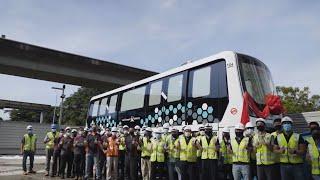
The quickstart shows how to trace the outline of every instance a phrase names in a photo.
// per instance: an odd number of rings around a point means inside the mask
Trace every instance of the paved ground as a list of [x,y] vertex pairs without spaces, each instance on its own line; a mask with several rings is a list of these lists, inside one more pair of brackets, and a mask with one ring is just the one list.
[[[35,159],[34,170],[38,172],[36,174],[26,175],[22,175],[23,171],[22,170],[22,157],[20,156],[0,156],[0,180],[32,180],[53,179],[61,179],[59,178],[52,178],[46,177],[44,176],[45,170],[44,172],[45,161],[45,157],[43,156],[36,156]],[[29,164],[27,164],[28,168]]]

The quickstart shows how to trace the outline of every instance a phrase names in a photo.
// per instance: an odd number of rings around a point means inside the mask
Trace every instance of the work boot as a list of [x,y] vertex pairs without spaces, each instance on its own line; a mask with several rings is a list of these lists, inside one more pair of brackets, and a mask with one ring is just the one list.
[[31,170],[29,170],[29,173],[35,174],[36,172],[37,171]]
[[23,175],[28,175],[27,171],[25,171],[24,170]]
[[45,176],[49,176],[49,172],[47,172],[46,171]]

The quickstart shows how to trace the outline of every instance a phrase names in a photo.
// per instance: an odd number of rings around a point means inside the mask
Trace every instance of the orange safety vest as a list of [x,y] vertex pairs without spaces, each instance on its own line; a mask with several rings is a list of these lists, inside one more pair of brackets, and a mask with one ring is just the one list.
[[108,153],[106,153],[108,157],[115,157],[119,155],[119,145],[118,138],[115,138],[115,139],[111,137],[110,137],[106,140],[108,141],[107,152]]

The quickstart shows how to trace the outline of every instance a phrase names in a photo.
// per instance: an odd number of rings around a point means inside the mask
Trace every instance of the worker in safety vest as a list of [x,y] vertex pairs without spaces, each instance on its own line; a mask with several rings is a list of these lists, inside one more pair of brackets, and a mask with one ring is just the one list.
[[212,126],[208,123],[205,127],[205,135],[201,136],[200,141],[197,141],[198,148],[202,150],[201,157],[201,177],[200,179],[204,180],[209,179],[213,179],[211,180],[217,179],[218,171],[218,158],[220,146],[219,143],[217,136],[213,135],[212,130]]
[[[33,127],[30,125],[28,125],[26,129],[27,129],[27,134],[24,135],[21,142],[21,153],[23,156],[22,162],[23,166],[23,174],[26,175],[29,173],[36,173],[33,169],[34,160],[34,156],[36,152],[36,144],[37,138],[36,134],[33,133]],[[27,172],[26,162],[28,157],[29,157],[30,163],[29,167],[29,171]]]
[[121,180],[124,179],[125,169],[125,149],[126,151],[125,142],[125,138],[129,133],[129,127],[126,125],[125,124],[122,128],[120,125],[119,130],[119,138],[120,142],[119,149],[119,156],[118,173],[119,177]]
[[234,179],[237,180],[243,179],[244,180],[249,180],[250,178],[250,154],[252,150],[252,144],[250,144],[250,142],[249,137],[245,137],[243,134],[244,130],[244,126],[242,124],[238,124],[235,128],[235,135],[236,135],[231,141],[231,147],[229,147],[228,151],[233,154],[232,158],[233,162],[232,171]]
[[[312,131],[318,128],[319,126],[318,122],[316,121],[312,121],[310,122],[309,123],[309,131],[302,133],[301,135],[305,141],[306,143],[307,148],[311,142],[312,144],[312,139],[313,139],[312,135]],[[307,179],[312,179],[312,173],[311,175],[312,169],[310,168],[312,168],[311,164],[309,162],[305,161],[304,162],[304,175],[306,178]]]
[[53,157],[55,142],[55,140],[59,138],[59,133],[57,131],[57,126],[56,124],[52,124],[51,127],[51,131],[47,133],[44,139],[45,148],[46,154],[46,161],[45,176],[49,176],[50,166],[51,162],[51,158]]
[[[257,171],[256,160],[256,156],[255,149],[252,149],[251,153],[250,151],[250,175],[249,179],[252,180],[257,178]],[[244,136],[249,138],[249,144],[252,144],[253,137],[255,133],[254,128],[254,127],[251,121],[250,121],[246,123],[245,126]]]
[[148,128],[145,128],[144,135],[142,139],[140,139],[141,155],[141,165],[142,179],[145,180],[150,180],[151,176],[151,163],[150,159],[151,153],[151,146],[152,130],[150,127],[146,127]]
[[[202,178],[201,177],[201,164],[202,160],[201,162],[202,149],[200,148],[198,148],[197,151],[197,163],[198,175],[199,175],[198,179]],[[204,137],[205,135],[205,129],[203,125],[200,125],[199,128],[199,130],[197,134],[196,135],[197,142],[200,142],[203,135]]]
[[281,179],[284,180],[299,180],[303,179],[303,171],[300,169],[303,169],[303,154],[304,156],[306,150],[306,146],[305,142],[302,137],[298,134],[293,132],[293,122],[291,118],[286,116],[282,118],[281,122],[283,131],[283,133],[279,134],[275,140],[274,145],[274,152],[279,153],[280,155],[280,165]]
[[262,179],[269,180],[277,179],[279,177],[276,177],[274,171],[275,171],[274,160],[273,146],[272,139],[272,135],[266,132],[266,128],[265,119],[259,117],[256,121],[256,125],[258,132],[254,134],[253,141],[253,146],[256,154],[257,175],[258,179]]
[[320,180],[320,165],[319,160],[320,156],[319,156],[320,138],[320,127],[316,127],[311,129],[311,136],[308,140],[307,156],[307,160],[311,165],[311,170],[312,178],[315,180]]
[[232,152],[231,154],[228,150],[228,146],[230,150],[231,149],[230,130],[228,127],[224,127],[222,130],[222,137],[220,143],[220,159],[223,165],[223,179],[225,180],[229,180],[233,179],[232,170]]
[[193,180],[197,178],[197,168],[196,170],[197,164],[196,165],[197,157],[197,146],[196,148],[197,139],[194,137],[192,137],[192,132],[190,127],[186,126],[184,129],[184,134],[179,137],[179,140],[176,146],[179,149],[180,153],[180,158],[179,167],[181,174],[181,178],[184,180]]
[[171,130],[171,134],[167,137],[166,146],[166,150],[168,154],[167,164],[168,174],[168,179],[171,180],[175,180],[179,178],[177,177],[181,177],[180,173],[177,170],[177,168],[180,156],[180,154],[179,150],[174,146],[178,143],[179,139],[179,131],[174,126]]
[[151,179],[165,179],[166,175],[164,171],[165,165],[165,159],[164,155],[165,149],[165,143],[161,137],[161,130],[158,128],[154,130],[154,134],[155,138],[153,140],[152,138],[151,149],[151,155],[150,159],[151,165]]
[[107,158],[106,163],[107,172],[106,173],[106,179],[109,180],[117,179],[118,177],[118,165],[119,147],[120,141],[118,137],[117,136],[117,129],[116,127],[112,127],[111,132],[112,135],[106,139],[105,140],[103,144],[103,145],[106,150],[104,150],[104,154],[105,153]]

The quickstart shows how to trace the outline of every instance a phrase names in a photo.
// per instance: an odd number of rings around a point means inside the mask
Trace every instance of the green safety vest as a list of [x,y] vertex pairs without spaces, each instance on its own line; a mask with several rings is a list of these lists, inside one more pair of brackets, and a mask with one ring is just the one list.
[[150,159],[151,162],[164,162],[164,145],[165,145],[163,141],[162,140],[158,141],[160,140],[153,140],[152,143],[152,151]]
[[254,135],[253,140],[256,150],[256,154],[255,152],[256,157],[256,161],[257,165],[271,165],[275,163],[274,160],[274,154],[266,145],[262,144],[262,139],[263,137],[265,142],[266,140],[266,143],[270,143],[272,138],[272,135],[268,133],[267,132],[264,136],[260,136],[257,134]]
[[279,148],[283,147],[286,149],[284,153],[280,154],[280,162],[283,163],[290,163],[294,164],[303,163],[303,159],[301,155],[293,154],[288,153],[288,149],[298,149],[299,134],[295,133],[292,134],[289,140],[289,142],[287,142],[285,137],[283,133],[282,133],[277,136],[278,145],[281,147]]
[[[201,149],[197,149],[197,156],[199,159],[202,155],[202,150]],[[200,135],[196,137],[198,141],[201,141],[202,135]]]
[[149,142],[148,139],[145,137],[143,137],[143,142],[141,150],[141,157],[150,157],[151,153],[151,151],[150,147],[152,143],[151,140]]
[[246,148],[247,148],[249,142],[249,138],[244,136],[239,145],[235,138],[233,139],[232,139],[231,143],[233,154],[232,160],[233,158],[233,163],[238,162],[249,163],[250,161],[250,154]]
[[49,139],[49,140],[46,144],[46,149],[53,149],[54,147],[54,140],[57,138],[59,138],[59,133],[56,132],[54,137],[53,132],[49,132],[48,131],[47,136]]
[[220,144],[220,151],[221,155],[223,158],[223,163],[226,164],[232,164],[232,154],[228,152],[227,147],[223,139]]
[[212,136],[212,138],[210,140],[209,144],[208,144],[206,136],[202,136],[201,139],[202,150],[201,159],[217,159],[218,157],[217,152],[215,148],[216,148],[215,146],[217,141],[217,137],[216,136]]
[[126,149],[125,146],[124,141],[125,143],[125,138],[123,134],[121,136],[120,134],[120,139],[119,150],[123,150],[122,151]]
[[[274,160],[272,160],[276,163],[280,163],[280,154],[276,153],[273,153]],[[278,135],[278,133],[276,132],[272,132],[271,134],[274,140],[275,139],[276,139]]]
[[191,138],[188,145],[186,142],[186,140],[184,136],[180,136],[179,140],[180,144],[180,161],[195,162],[197,161],[197,149],[193,143],[195,143],[196,139],[197,138],[191,137]]
[[180,155],[179,149],[177,148],[176,147],[176,143],[177,145],[179,140],[178,138],[173,141],[172,136],[169,136],[171,137],[167,139],[168,150],[168,154],[170,158],[172,158],[179,159]]
[[308,143],[309,143],[308,146],[308,151],[311,158],[311,162],[312,172],[313,175],[320,175],[320,170],[319,155],[319,151],[315,142],[313,138],[312,137],[307,140],[309,140]]
[[24,137],[24,145],[23,150],[26,151],[35,151],[36,141],[37,139],[35,134],[34,133],[31,137],[27,134],[25,134]]

